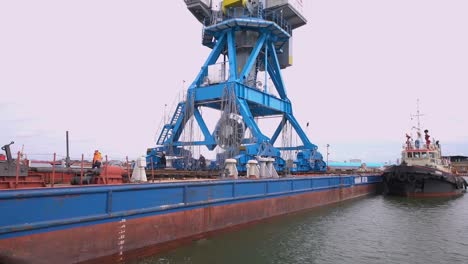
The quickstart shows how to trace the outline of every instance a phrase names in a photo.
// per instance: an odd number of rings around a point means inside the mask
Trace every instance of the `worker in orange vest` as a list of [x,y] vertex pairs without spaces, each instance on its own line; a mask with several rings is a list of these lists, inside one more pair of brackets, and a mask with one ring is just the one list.
[[101,165],[102,157],[101,153],[97,150],[95,150],[93,159],[92,168],[92,169],[97,168],[99,169]]

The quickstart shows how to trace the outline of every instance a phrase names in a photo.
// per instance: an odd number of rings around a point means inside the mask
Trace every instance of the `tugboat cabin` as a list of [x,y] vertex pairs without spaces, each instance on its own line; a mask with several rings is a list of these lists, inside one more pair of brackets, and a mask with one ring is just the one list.
[[424,166],[431,167],[445,171],[450,171],[450,162],[446,159],[442,157],[441,152],[441,148],[438,140],[435,144],[432,144],[429,138],[428,131],[429,130],[425,130],[425,137],[426,141],[425,144],[421,144],[420,137],[413,143],[410,136],[406,135],[407,139],[406,143],[403,147],[402,156],[402,163],[405,163],[410,166]]

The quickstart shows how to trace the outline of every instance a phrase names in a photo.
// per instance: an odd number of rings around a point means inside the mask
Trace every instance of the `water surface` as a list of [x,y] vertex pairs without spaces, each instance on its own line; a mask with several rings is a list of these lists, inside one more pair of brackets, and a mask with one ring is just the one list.
[[396,263],[468,263],[468,195],[456,198],[419,199],[383,196],[374,196],[287,216],[271,219],[256,225],[197,241],[169,252],[157,255],[138,262],[140,264],[162,264],[259,263],[295,264],[310,263],[354,263],[359,264]]

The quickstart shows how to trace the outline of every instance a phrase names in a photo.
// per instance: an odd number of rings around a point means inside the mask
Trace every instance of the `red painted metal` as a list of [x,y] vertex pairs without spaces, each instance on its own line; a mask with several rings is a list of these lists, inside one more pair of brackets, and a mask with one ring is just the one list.
[[53,189],[55,182],[55,169],[56,163],[55,165],[56,159],[56,153],[54,153],[53,156],[52,171],[52,175],[51,186]]
[[119,176],[117,177],[121,177],[121,176],[125,171],[122,167],[118,166],[114,166],[110,165],[111,166],[107,166],[106,171],[107,177],[109,178]]
[[[55,171],[54,180],[53,178],[54,184],[62,183],[60,184],[70,184],[72,177],[76,175],[71,171],[63,171],[59,173],[56,172],[58,171]],[[52,186],[52,171],[41,171],[39,172],[33,171],[31,172],[37,175],[41,175],[45,180],[46,185],[47,184],[51,184]],[[57,175],[61,176],[57,178]]]
[[84,154],[82,154],[81,164],[80,173],[80,185],[82,185],[83,178],[84,174]]
[[118,166],[114,166],[104,165],[101,172],[102,172],[100,176],[95,178],[95,180],[94,184],[119,184],[123,183],[123,179],[122,175],[124,174],[125,170],[123,167]]
[[105,173],[104,171],[105,177],[105,184],[108,184],[108,159],[107,155],[105,155],[105,159],[106,163],[104,169]]
[[[36,188],[34,187],[45,187],[50,185],[50,187],[57,188],[57,184],[61,183],[60,187],[70,185],[72,178],[79,174],[80,180],[80,185],[82,185],[85,172],[86,160],[85,162],[83,153],[79,170],[75,170],[64,168],[57,168],[57,156],[55,152],[53,161],[34,161],[37,163],[51,165],[50,169],[44,168],[39,169],[29,167],[28,174],[27,176],[21,176],[21,164],[27,164],[27,160],[21,160],[21,154],[19,151],[18,154],[14,177],[0,176],[0,190],[5,189]],[[102,167],[102,172],[101,177],[96,177],[94,184],[119,184],[123,183],[123,176],[125,173],[125,167],[116,166],[112,166],[107,164]],[[127,164],[127,170],[130,170]]]
[[16,169],[16,181],[15,188],[18,188],[19,181],[20,165],[20,160],[21,156],[19,150],[17,154]]
[[43,179],[40,175],[30,174],[27,176],[19,176],[18,184],[16,184],[16,179],[11,177],[0,176],[0,190],[5,189],[9,189],[32,188],[36,188],[45,187],[45,183]]
[[95,263],[116,263],[120,261],[126,261],[151,255],[167,246],[202,237],[241,225],[251,224],[269,218],[355,198],[377,192],[377,184],[370,184],[345,188],[280,197],[218,206],[213,206],[135,219],[123,219],[119,222],[109,223],[43,233],[20,237],[0,240],[0,255],[10,256],[28,263],[76,263],[80,262]]

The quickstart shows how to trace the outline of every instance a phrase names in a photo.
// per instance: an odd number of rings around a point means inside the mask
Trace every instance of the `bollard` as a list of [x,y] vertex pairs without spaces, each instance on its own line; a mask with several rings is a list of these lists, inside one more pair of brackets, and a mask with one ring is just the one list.
[[143,182],[148,182],[145,169],[147,165],[146,162],[146,158],[143,156],[141,156],[137,158],[133,172],[131,178],[131,182],[141,183]]
[[247,163],[246,168],[247,166],[247,177],[250,178],[259,178],[259,174],[260,176],[258,161],[256,160],[249,160]]
[[278,175],[274,166],[275,159],[273,158],[268,158],[266,167],[267,165],[267,170],[270,176],[270,177],[275,178],[279,178],[279,175]]
[[225,168],[228,172],[228,177],[231,177],[235,179],[238,179],[238,173],[236,165],[237,164],[237,160],[235,159],[226,159],[225,162]]
[[267,164],[268,158],[259,157],[258,159],[259,165],[259,172],[260,178],[268,178],[269,176],[268,170],[267,168]]

